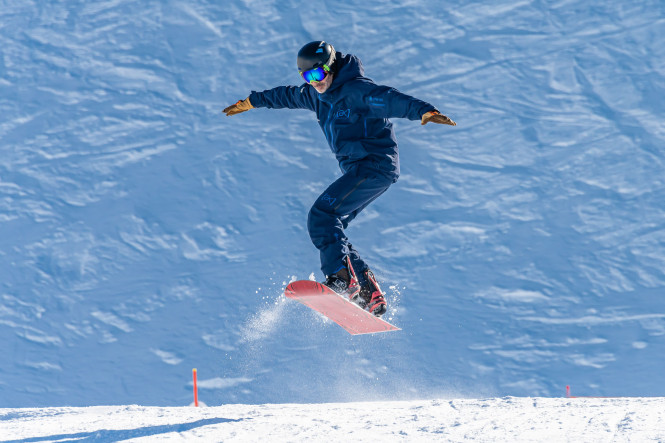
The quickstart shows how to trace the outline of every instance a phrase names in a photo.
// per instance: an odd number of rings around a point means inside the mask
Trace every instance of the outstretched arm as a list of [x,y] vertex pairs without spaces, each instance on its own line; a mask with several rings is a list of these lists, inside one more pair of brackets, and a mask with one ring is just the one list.
[[313,104],[306,86],[297,87],[295,86],[282,86],[260,92],[253,91],[245,100],[241,100],[234,104],[224,109],[224,113],[228,116],[234,115],[248,110],[254,108],[262,107],[278,109],[282,108],[297,109],[306,109],[313,110]]
[[260,92],[252,91],[249,97],[252,103],[256,107],[264,107],[278,109],[284,108],[293,109],[306,109],[313,110],[312,100],[309,94],[309,88],[306,84],[301,86],[281,86]]
[[377,117],[390,118],[406,118],[412,120],[420,120],[422,125],[430,122],[455,126],[457,124],[446,116],[441,114],[433,105],[403,93],[391,87],[376,85],[366,85],[365,93],[363,98],[371,113]]

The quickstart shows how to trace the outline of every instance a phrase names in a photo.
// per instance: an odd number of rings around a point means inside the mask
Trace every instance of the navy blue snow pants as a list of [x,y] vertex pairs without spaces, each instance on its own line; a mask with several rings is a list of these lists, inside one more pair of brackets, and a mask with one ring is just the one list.
[[335,274],[343,265],[343,258],[348,255],[352,265],[361,283],[364,283],[361,274],[369,268],[350,243],[344,232],[350,222],[368,205],[387,190],[390,185],[394,182],[393,178],[371,170],[365,170],[359,168],[346,173],[329,186],[318,198],[309,212],[308,221],[308,229],[312,242],[320,252],[321,268],[325,276]]

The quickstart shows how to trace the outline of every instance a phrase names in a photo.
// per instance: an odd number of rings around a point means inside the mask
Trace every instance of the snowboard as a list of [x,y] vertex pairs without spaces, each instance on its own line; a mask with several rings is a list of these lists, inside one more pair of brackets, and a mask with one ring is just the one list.
[[396,331],[400,329],[365,310],[338,294],[323,284],[308,280],[301,280],[290,283],[285,290],[286,297],[297,301],[322,314],[339,325],[352,335],[367,334],[382,332]]

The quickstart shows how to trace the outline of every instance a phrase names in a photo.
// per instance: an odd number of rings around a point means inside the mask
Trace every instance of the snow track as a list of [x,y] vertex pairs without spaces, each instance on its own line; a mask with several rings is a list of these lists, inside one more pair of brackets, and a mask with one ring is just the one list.
[[203,408],[166,408],[133,406],[107,407],[27,409],[0,409],[0,441],[54,442],[59,441],[255,441],[324,441],[329,442],[368,441],[504,441],[508,442],[531,441],[636,442],[663,441],[665,437],[665,398],[564,399],[507,397],[499,399],[467,399],[360,403],[233,405]]

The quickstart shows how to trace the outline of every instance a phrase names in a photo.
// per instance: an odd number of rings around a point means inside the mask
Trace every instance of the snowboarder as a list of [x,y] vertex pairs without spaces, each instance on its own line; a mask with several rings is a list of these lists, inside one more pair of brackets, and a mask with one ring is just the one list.
[[349,241],[344,232],[350,222],[368,205],[387,190],[399,177],[398,147],[390,118],[407,118],[411,120],[420,120],[422,125],[430,122],[455,126],[455,122],[438,111],[433,105],[402,93],[393,88],[376,84],[364,75],[362,63],[356,56],[335,51],[332,45],[323,41],[313,41],[302,47],[297,56],[298,71],[305,83],[300,86],[281,86],[261,92],[252,91],[248,97],[224,109],[225,115],[230,116],[258,107],[275,108],[306,109],[315,112],[320,126],[344,174],[324,191],[315,202],[308,215],[308,229],[311,240],[320,252],[321,268],[326,278],[325,285],[379,317],[388,310],[385,298],[372,272]]

